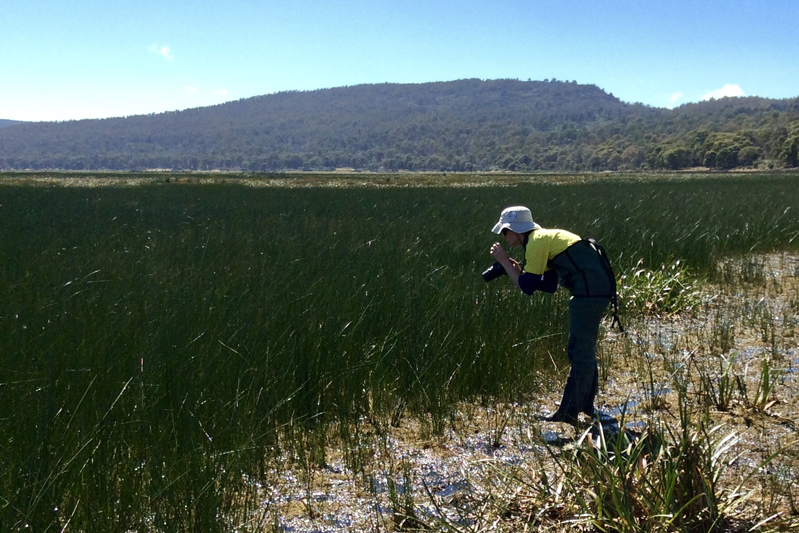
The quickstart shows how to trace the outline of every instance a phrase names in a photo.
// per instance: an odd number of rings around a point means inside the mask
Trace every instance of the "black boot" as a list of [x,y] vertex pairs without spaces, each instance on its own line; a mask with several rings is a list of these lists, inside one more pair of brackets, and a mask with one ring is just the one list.
[[548,417],[544,417],[544,420],[550,422],[560,422],[567,423],[573,426],[577,426],[580,425],[579,419],[575,415],[563,412],[560,409],[552,415]]
[[564,389],[562,400],[560,406],[554,414],[543,419],[550,422],[564,422],[575,426],[579,425],[578,413],[582,412],[592,417],[594,413],[594,409],[593,404],[597,386],[598,374],[595,367],[592,374],[584,375],[580,376],[573,366],[569,373]]

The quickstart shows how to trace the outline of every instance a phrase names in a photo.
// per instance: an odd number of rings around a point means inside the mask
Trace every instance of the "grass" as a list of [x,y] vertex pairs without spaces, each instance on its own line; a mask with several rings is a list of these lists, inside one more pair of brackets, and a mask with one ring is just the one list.
[[[326,463],[330,441],[345,442],[347,466],[361,472],[370,459],[360,449],[372,427],[397,425],[408,418],[423,420],[430,436],[443,434],[456,408],[464,402],[486,405],[530,400],[549,391],[551,361],[565,367],[565,295],[526,298],[501,282],[485,285],[478,274],[489,263],[490,227],[505,205],[527,203],[540,223],[600,238],[618,272],[636,278],[627,317],[648,313],[672,315],[696,305],[696,284],[735,275],[718,267],[720,259],[736,254],[795,248],[799,224],[790,207],[799,204],[795,175],[714,179],[568,180],[555,184],[540,180],[444,187],[284,188],[225,183],[195,184],[163,179],[132,188],[0,186],[0,260],[5,280],[0,293],[0,460],[0,522],[6,530],[147,531],[228,531],[263,511],[253,486],[287,454],[302,465],[311,487],[314,469]],[[499,412],[492,423],[494,440],[499,442],[510,420]]]
[[688,269],[678,260],[668,265],[663,264],[655,270],[644,268],[642,259],[633,269],[620,275],[619,299],[623,304],[623,309],[629,313],[636,314],[655,314],[668,316],[672,314],[688,312],[697,307],[701,302],[701,279],[692,275]]
[[[797,452],[796,429],[791,417],[796,408],[796,380],[778,378],[778,388],[771,373],[773,352],[778,354],[779,365],[791,365],[796,352],[795,329],[776,339],[776,353],[770,349],[775,338],[762,339],[757,323],[751,323],[750,303],[764,300],[776,305],[775,296],[795,298],[799,287],[785,270],[769,284],[750,286],[728,298],[705,300],[701,312],[693,316],[664,318],[645,315],[631,327],[636,337],[626,365],[620,357],[600,396],[604,402],[633,405],[623,416],[633,424],[626,432],[575,433],[572,441],[553,443],[539,438],[540,424],[531,423],[503,443],[506,454],[479,458],[463,468],[479,472],[471,477],[466,519],[449,517],[441,530],[484,532],[491,531],[789,531],[797,528],[795,476]],[[729,315],[740,330],[734,357],[719,358],[701,341],[711,337],[698,329],[712,330],[718,324],[700,319],[709,308]],[[606,338],[604,353],[627,351],[629,338]],[[728,388],[723,411],[717,403],[720,385],[747,384],[738,391]],[[757,406],[744,390],[767,390],[768,403]],[[511,448],[532,450],[520,461],[509,460]],[[661,391],[657,405],[648,403],[652,390]],[[760,374],[745,370],[767,362]],[[708,286],[706,292],[716,292],[718,287]],[[491,435],[490,425],[481,430]],[[761,302],[756,313],[764,313]],[[631,439],[637,427],[640,435]],[[523,444],[514,447],[516,438]]]

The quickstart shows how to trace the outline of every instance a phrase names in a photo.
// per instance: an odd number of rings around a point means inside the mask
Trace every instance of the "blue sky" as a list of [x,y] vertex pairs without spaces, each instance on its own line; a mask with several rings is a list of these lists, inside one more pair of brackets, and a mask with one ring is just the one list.
[[370,83],[417,83],[472,78],[559,79],[596,85],[625,101],[665,108],[725,95],[755,95],[774,98],[799,97],[799,2],[795,0],[616,1],[458,0],[318,0],[234,0],[206,3],[184,0],[0,0],[0,119],[43,121],[124,116],[198,107],[287,90],[304,90]]

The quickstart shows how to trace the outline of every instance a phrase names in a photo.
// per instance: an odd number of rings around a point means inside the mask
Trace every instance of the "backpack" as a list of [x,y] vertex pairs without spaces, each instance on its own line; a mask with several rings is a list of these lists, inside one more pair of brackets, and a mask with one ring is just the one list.
[[618,313],[618,302],[616,278],[606,253],[601,245],[594,239],[589,237],[576,242],[548,262],[548,266],[557,271],[560,285],[569,290],[573,296],[578,298],[599,297],[610,298],[613,307],[611,328],[617,324],[620,332],[624,332]]

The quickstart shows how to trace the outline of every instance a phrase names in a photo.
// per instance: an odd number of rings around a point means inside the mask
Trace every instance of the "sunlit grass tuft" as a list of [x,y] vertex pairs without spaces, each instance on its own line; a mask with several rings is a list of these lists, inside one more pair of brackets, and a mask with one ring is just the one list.
[[702,282],[699,278],[692,276],[687,267],[679,259],[670,264],[663,264],[653,270],[644,267],[642,259],[634,268],[620,275],[619,297],[625,311],[635,314],[648,314],[668,316],[680,313],[689,313],[699,307],[701,303],[702,293],[701,288]]

